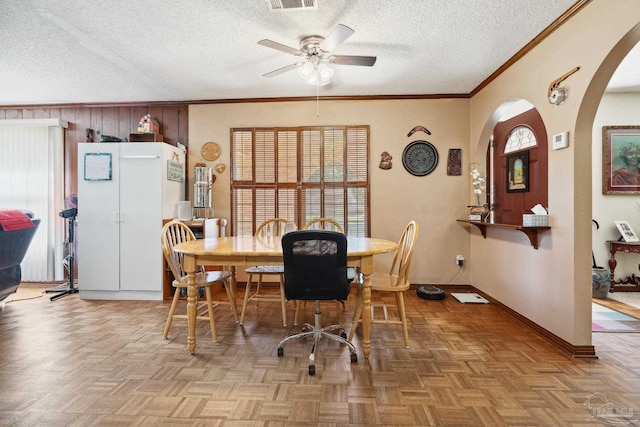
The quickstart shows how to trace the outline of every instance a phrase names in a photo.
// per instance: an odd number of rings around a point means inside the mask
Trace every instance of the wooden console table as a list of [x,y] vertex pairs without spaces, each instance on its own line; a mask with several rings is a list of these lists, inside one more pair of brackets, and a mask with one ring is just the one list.
[[552,228],[550,226],[524,227],[520,225],[510,224],[495,223],[479,221],[461,220],[456,220],[461,223],[468,223],[477,227],[480,231],[484,238],[486,238],[487,228],[499,228],[517,230],[522,232],[528,237],[530,242],[534,249],[538,249],[539,243],[538,233]]
[[[618,252],[640,254],[640,242],[626,242],[611,240],[606,242],[608,243],[611,256],[608,262],[609,270],[610,270],[611,282],[610,292],[614,292],[614,287],[619,291],[640,291],[639,279],[634,275],[625,279],[615,280],[614,272],[617,265],[617,262],[614,255]],[[615,286],[617,285],[625,285],[623,286]],[[640,270],[640,263],[638,266]]]

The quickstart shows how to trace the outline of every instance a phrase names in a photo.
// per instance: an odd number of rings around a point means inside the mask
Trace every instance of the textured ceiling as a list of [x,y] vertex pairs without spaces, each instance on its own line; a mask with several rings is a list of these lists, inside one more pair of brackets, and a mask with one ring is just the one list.
[[351,27],[356,32],[332,53],[343,55],[370,55],[379,58],[373,67],[336,65],[332,83],[319,89],[321,96],[443,94],[468,94],[570,7],[573,0],[320,0],[318,10],[270,12],[264,0],[159,0],[148,2],[125,0],[0,0],[0,105],[203,100],[315,96],[316,89],[302,81],[295,70],[269,79],[261,75],[294,62],[299,58],[256,44],[263,38],[296,48],[303,37],[314,34],[326,37],[339,23]]

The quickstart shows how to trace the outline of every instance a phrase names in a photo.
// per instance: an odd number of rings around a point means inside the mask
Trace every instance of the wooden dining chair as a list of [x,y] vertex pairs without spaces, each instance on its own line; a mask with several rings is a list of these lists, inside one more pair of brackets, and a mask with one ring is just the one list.
[[317,218],[310,221],[302,228],[305,230],[320,230],[335,231],[344,234],[344,230],[342,226],[338,222],[330,218],[326,218]]
[[[250,267],[244,270],[248,274],[240,319],[240,324],[244,324],[247,306],[250,301],[256,302],[256,308],[260,302],[279,302],[281,306],[283,326],[287,326],[286,300],[284,286],[284,267],[281,265],[265,265]],[[283,218],[272,218],[259,225],[254,234],[255,237],[282,237],[286,232],[295,230],[295,224]],[[279,294],[263,292],[263,278],[266,276],[277,276],[279,283]],[[258,277],[255,291],[251,293],[254,275]]]
[[[178,303],[180,299],[181,290],[187,288],[187,276],[183,268],[183,255],[173,250],[174,245],[196,239],[190,228],[180,221],[174,220],[164,225],[161,235],[162,248],[166,260],[175,279],[171,284],[175,289],[163,336],[167,338],[173,319],[187,319],[187,314],[175,314]],[[227,279],[232,275],[228,271],[205,271],[201,265],[196,273],[196,285],[199,290],[204,288],[205,302],[198,303],[196,320],[209,320],[213,342],[217,341],[213,309],[218,304],[229,305],[236,323],[238,319],[236,306],[235,291],[231,287]],[[212,297],[211,286],[221,284],[227,292],[227,301],[214,301]]]
[[[325,230],[338,232],[344,234],[344,229],[338,222],[331,218],[321,217],[307,222],[303,228],[303,230]],[[342,312],[345,310],[344,301],[340,301],[336,300],[335,302],[337,315],[337,320],[338,324],[342,324]],[[296,301],[294,319],[294,325],[297,325],[299,320],[299,315],[301,307],[306,309],[306,301]]]
[[[409,341],[405,307],[403,293],[409,289],[410,285],[408,276],[415,244],[418,234],[418,224],[412,220],[405,228],[399,241],[397,250],[388,273],[374,272],[370,277],[372,296],[371,313],[362,313],[362,296],[363,283],[358,283],[357,300],[353,318],[353,325],[349,335],[349,341],[351,341],[358,326],[362,321],[362,316],[367,315],[371,316],[371,323],[401,324],[402,328],[405,347],[409,347]],[[389,319],[387,305],[380,302],[381,298],[373,298],[384,292],[392,292],[395,296],[395,303],[399,319]],[[382,307],[384,319],[375,319],[374,314],[374,307]]]

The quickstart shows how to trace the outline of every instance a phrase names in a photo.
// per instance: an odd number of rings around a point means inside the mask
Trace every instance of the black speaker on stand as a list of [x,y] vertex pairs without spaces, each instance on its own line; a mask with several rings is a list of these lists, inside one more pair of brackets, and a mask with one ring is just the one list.
[[74,286],[74,271],[75,255],[74,234],[75,222],[77,215],[77,208],[70,208],[59,211],[59,216],[66,219],[68,226],[67,238],[65,242],[67,246],[67,255],[63,260],[63,264],[67,271],[66,289],[50,289],[45,292],[49,293],[57,293],[57,295],[51,296],[50,299],[52,301],[71,294],[79,292],[78,288]]

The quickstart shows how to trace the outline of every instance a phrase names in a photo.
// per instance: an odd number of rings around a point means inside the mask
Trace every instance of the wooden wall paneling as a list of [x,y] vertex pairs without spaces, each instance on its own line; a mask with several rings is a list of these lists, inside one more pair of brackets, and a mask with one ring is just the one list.
[[164,127],[163,110],[163,106],[153,105],[148,107],[148,113],[152,116],[150,117],[158,122],[160,129],[159,133],[163,136],[163,141],[168,142],[165,136]]
[[[86,128],[93,129],[93,142],[99,143],[101,134],[116,136],[122,139],[128,138],[130,133],[136,133],[139,119],[149,112],[160,124],[162,133],[165,137],[165,141],[175,145],[178,140],[188,147],[188,104],[178,104],[177,105],[125,106],[86,107],[78,106],[70,106],[46,108],[0,108],[0,119],[59,118],[68,122],[69,126],[65,131],[64,175],[65,197],[77,193],[77,181],[78,177],[77,164],[77,143],[86,141]],[[188,186],[185,179],[185,187],[188,192]]]
[[163,108],[162,112],[161,133],[164,137],[164,141],[169,143],[175,146],[178,140],[179,130],[178,126],[179,124],[179,112],[177,107],[173,106],[168,106]]
[[138,107],[131,107],[129,112],[130,116],[130,133],[137,133],[139,121],[142,117],[148,113],[148,107],[144,106],[140,106]]
[[103,129],[102,110],[101,106],[96,108],[89,108],[90,116],[90,128],[94,129],[96,135],[94,141],[99,143],[101,140],[101,135],[104,134]]
[[53,117],[55,118],[59,117],[59,113],[55,116],[50,115],[51,111],[47,108],[37,108],[33,110],[33,118],[37,119],[44,118],[49,118]]
[[[77,194],[77,141],[79,140],[76,120],[75,109],[71,108],[64,108],[60,110],[60,118],[68,122],[68,126],[65,131],[64,152],[64,176],[65,198],[71,194]],[[82,136],[84,139],[84,129],[82,129]]]
[[[182,103],[178,108],[178,137],[177,141],[181,142],[184,145],[188,148],[189,144],[188,129],[188,105]],[[189,192],[190,188],[188,180],[189,172],[188,172],[190,167],[187,156],[185,156],[185,180],[184,184],[185,188],[185,199],[189,199]]]
[[189,146],[188,127],[188,105],[183,104],[178,107],[178,140],[187,147]]
[[131,116],[130,112],[131,108],[129,107],[118,107],[118,129],[117,133],[120,138],[124,140],[126,137],[127,141],[131,132]]
[[102,116],[103,120],[102,127],[102,132],[103,134],[123,139],[129,135],[119,135],[118,113],[118,109],[115,107],[104,107],[102,110]]
[[23,117],[23,110],[13,109],[8,109],[10,110],[6,110],[6,119],[22,119]]
[[73,151],[69,155],[70,158],[74,158],[76,159],[75,163],[71,163],[66,171],[65,178],[71,181],[72,194],[77,194],[78,171],[77,160],[77,144],[80,142],[86,142],[86,129],[89,128],[93,129],[93,141],[96,142],[100,141],[100,137],[97,133],[97,129],[92,127],[91,118],[91,108],[75,108],[75,120],[74,127],[75,131],[74,136],[74,140],[67,147]]
[[96,132],[98,129],[92,128],[91,117],[91,108],[78,108],[74,109],[75,113],[75,143],[87,141],[86,136],[86,129],[89,128],[93,130],[93,142],[98,142],[100,139]]

